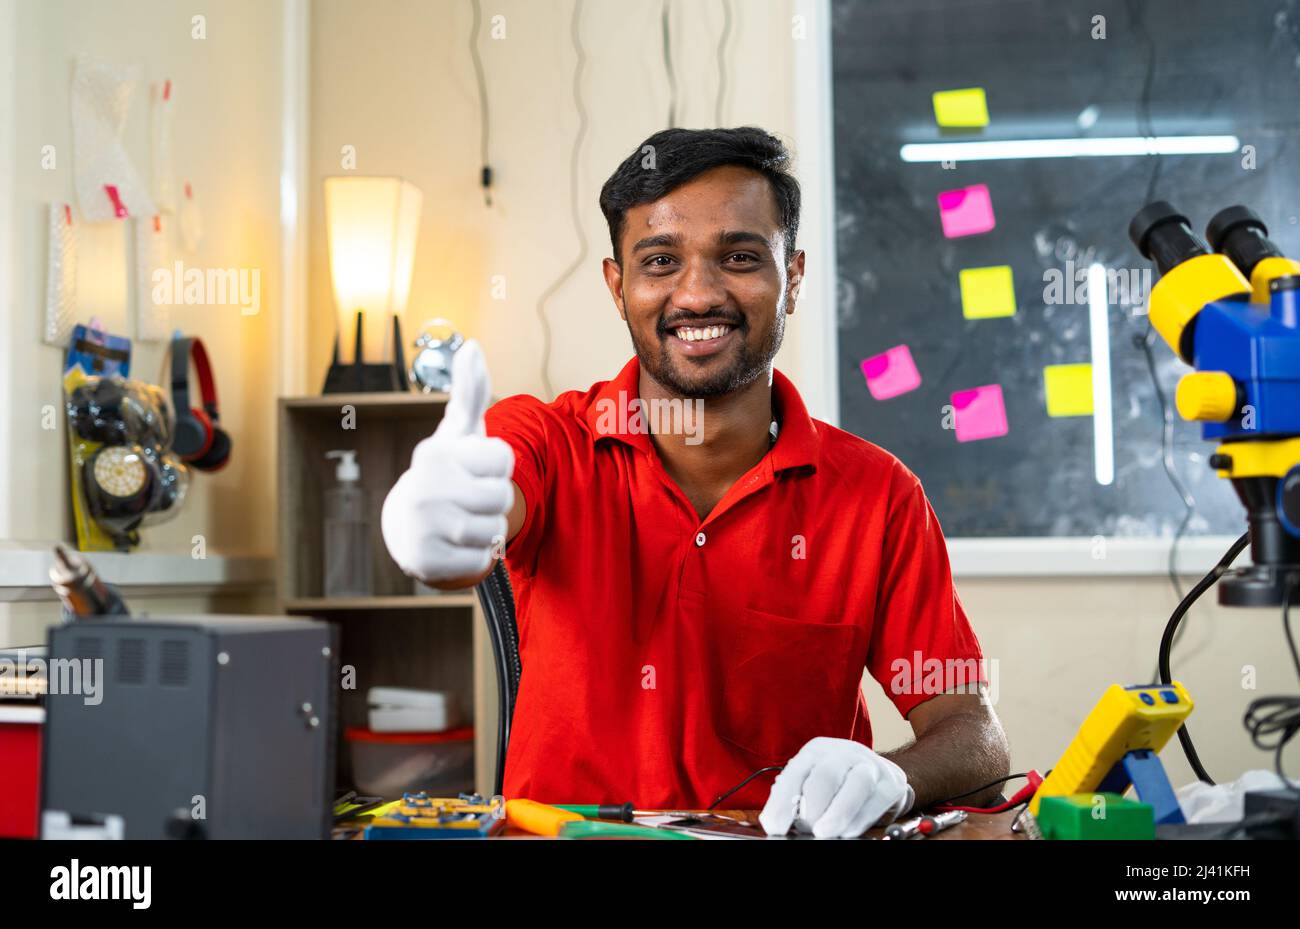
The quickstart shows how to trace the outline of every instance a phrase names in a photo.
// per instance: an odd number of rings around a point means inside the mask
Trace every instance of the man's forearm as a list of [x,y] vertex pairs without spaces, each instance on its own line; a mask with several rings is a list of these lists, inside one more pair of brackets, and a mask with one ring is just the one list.
[[[936,802],[961,794],[1006,776],[1009,772],[1009,749],[1003,729],[994,714],[971,712],[950,716],[936,723],[910,744],[884,755],[904,770],[916,796],[915,809],[921,809]],[[1000,791],[1000,785],[962,798],[960,805],[983,806],[992,801]]]

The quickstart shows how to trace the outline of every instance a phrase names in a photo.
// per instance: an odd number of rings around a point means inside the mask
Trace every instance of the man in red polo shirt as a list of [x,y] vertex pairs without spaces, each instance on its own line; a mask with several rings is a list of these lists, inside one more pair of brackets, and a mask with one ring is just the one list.
[[[800,193],[782,143],[759,129],[656,132],[619,166],[601,191],[614,256],[603,261],[604,278],[637,353],[612,380],[544,402],[524,395],[491,406],[487,372],[479,346],[469,342],[455,358],[453,397],[435,434],[423,441],[384,504],[382,530],[391,555],[407,573],[444,588],[468,587],[484,578],[502,544],[517,600],[522,676],[503,781],[507,795],[549,802],[631,801],[643,808],[702,808],[762,767],[785,766],[755,778],[726,801],[729,808],[757,808],[768,833],[784,834],[793,826],[820,836],[850,836],[944,798],[969,792],[973,804],[990,799],[998,789],[975,790],[1008,773],[1007,740],[984,694],[982,653],[954,590],[943,535],[916,477],[888,452],[809,416],[794,385],[772,366],[802,281],[806,255],[795,249]],[[874,752],[861,680],[865,668],[915,729],[916,741],[887,755]]]

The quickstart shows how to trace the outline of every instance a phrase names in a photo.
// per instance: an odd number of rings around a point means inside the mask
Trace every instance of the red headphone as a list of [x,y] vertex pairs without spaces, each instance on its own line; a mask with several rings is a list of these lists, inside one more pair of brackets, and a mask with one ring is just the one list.
[[[172,448],[181,458],[199,470],[217,471],[228,462],[232,449],[231,437],[220,427],[217,393],[208,354],[202,341],[196,338],[178,337],[172,343],[171,381],[172,397],[175,420]],[[202,408],[190,406],[189,369],[191,357],[198,375]]]

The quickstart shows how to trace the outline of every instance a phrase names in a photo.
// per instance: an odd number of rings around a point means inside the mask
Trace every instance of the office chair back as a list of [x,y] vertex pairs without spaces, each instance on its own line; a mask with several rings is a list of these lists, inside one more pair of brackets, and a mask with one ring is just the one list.
[[504,767],[511,723],[522,671],[519,649],[513,592],[504,560],[498,560],[489,574],[476,588],[485,616],[489,639],[492,646],[497,683],[499,709],[494,794],[502,794]]

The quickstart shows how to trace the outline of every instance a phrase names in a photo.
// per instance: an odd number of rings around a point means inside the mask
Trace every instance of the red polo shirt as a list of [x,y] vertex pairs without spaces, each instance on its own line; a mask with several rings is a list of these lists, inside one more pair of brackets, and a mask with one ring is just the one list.
[[[617,412],[638,396],[639,363],[634,357],[613,380],[561,395],[549,405],[529,396],[508,397],[487,411],[487,431],[510,442],[516,457],[514,477],[526,501],[526,521],[506,553],[517,604],[522,674],[504,777],[505,795],[547,802],[632,802],[642,807],[701,808],[761,766],[784,763],[815,736],[851,737],[871,746],[871,730],[860,686],[864,668],[876,677],[902,715],[934,694],[982,677],[981,650],[954,589],[942,531],[916,477],[888,452],[809,416],[793,384],[777,371],[772,382],[780,435],[768,454],[737,481],[703,521],[661,464],[641,417]],[[761,808],[772,782],[767,774],[729,800],[730,808]]]

